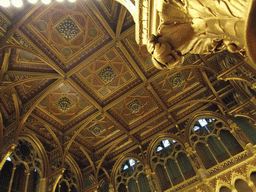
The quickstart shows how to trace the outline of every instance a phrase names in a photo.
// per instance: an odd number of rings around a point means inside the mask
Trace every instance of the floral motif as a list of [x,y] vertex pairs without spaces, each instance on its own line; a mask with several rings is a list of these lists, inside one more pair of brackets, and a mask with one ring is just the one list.
[[56,29],[60,34],[63,37],[67,40],[69,40],[73,38],[78,35],[78,34],[80,31],[78,27],[74,21],[70,18],[67,18],[61,22],[56,28]]

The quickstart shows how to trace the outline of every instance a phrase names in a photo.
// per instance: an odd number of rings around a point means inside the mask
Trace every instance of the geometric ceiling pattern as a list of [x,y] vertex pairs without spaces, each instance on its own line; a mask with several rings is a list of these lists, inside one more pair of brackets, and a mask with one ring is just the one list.
[[[160,71],[153,66],[150,55],[145,46],[139,46],[135,40],[135,28],[132,16],[123,6],[114,0],[88,1],[78,0],[74,3],[64,2],[12,10],[1,8],[0,17],[0,46],[7,45],[6,49],[1,50],[0,97],[0,111],[3,117],[5,139],[24,132],[33,133],[41,142],[49,154],[49,159],[63,155],[63,151],[72,156],[85,175],[92,169],[88,155],[96,165],[104,157],[104,166],[110,170],[118,157],[125,153],[131,152],[139,154],[138,149],[145,151],[150,142],[155,135],[163,133],[182,135],[187,121],[192,114],[197,111],[211,111],[228,113],[236,105],[234,84],[227,81],[220,81],[217,77],[226,68],[243,62],[239,55],[226,52],[206,56],[198,55],[186,55],[183,66],[176,70],[166,70]],[[3,58],[7,58],[8,62],[3,62]],[[12,25],[10,32],[6,29]],[[107,150],[113,146],[112,151]],[[7,70],[3,70],[6,64]]]

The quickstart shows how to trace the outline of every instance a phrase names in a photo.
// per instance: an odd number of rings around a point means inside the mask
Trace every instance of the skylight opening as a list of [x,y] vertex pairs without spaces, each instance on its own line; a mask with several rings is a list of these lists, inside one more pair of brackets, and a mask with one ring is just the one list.
[[196,131],[200,130],[200,127],[198,126],[194,126],[193,130]]
[[131,159],[129,159],[129,163],[132,168],[135,164],[135,160]]
[[130,167],[128,165],[124,165],[123,170],[126,170]]
[[157,148],[157,152],[161,151],[162,149],[163,151],[163,147],[159,146]]
[[201,126],[202,127],[206,126],[208,124],[206,120],[207,119],[199,119],[198,121]]
[[170,147],[169,146],[171,145],[169,141],[170,140],[164,140],[162,141],[164,148]]

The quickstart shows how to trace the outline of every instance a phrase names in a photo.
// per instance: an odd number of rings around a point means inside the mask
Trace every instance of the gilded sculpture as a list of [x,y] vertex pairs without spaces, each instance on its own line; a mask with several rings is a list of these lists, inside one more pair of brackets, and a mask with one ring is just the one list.
[[157,8],[159,12],[161,20],[157,34],[150,37],[147,47],[152,56],[153,63],[158,69],[162,69],[166,68],[171,69],[179,67],[183,63],[184,57],[187,53],[198,54],[209,54],[225,50],[232,52],[239,52],[243,55],[245,55],[245,44],[244,35],[246,24],[245,20],[247,14],[248,0],[242,0],[231,1],[227,0],[161,0],[161,2]]

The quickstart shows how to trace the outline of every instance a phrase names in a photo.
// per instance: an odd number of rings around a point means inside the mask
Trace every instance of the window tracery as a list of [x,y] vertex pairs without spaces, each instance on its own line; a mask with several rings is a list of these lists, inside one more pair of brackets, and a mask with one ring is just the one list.
[[21,191],[32,192],[37,191],[39,186],[40,180],[43,176],[44,172],[44,165],[40,151],[37,147],[33,142],[23,138],[18,140],[17,145],[14,150],[12,154],[8,157],[4,166],[0,173],[0,177],[5,178],[5,172],[9,173],[4,183],[1,183],[1,191],[5,192],[14,190]]
[[150,185],[148,179],[146,175],[145,166],[141,161],[135,158],[130,158],[126,157],[120,162],[115,174],[115,187],[118,192],[150,192],[151,190]]
[[76,173],[74,171],[74,167],[73,167],[67,162],[65,162],[65,170],[63,174],[63,175],[59,181],[55,190],[55,192],[78,192],[78,179]]
[[187,158],[187,153],[184,146],[178,141],[174,139],[169,138],[165,138],[155,143],[153,147],[151,154],[150,159],[151,166],[154,172],[155,172],[162,191],[172,187],[196,175],[196,174],[192,165],[188,157]]
[[244,150],[235,138],[230,132],[230,129],[227,123],[221,119],[217,117],[211,116],[201,116],[196,118],[192,121],[189,133],[189,140],[191,145],[198,155],[205,168],[207,169],[235,155]]

